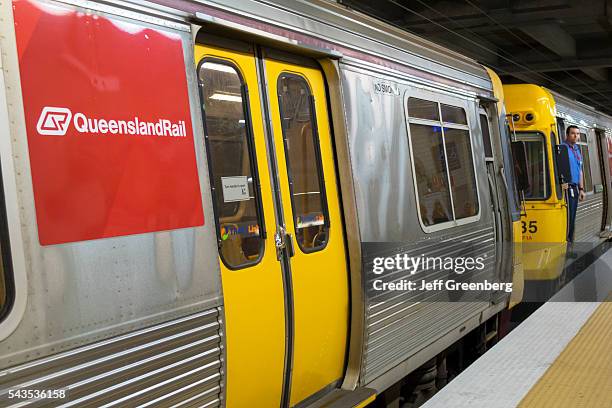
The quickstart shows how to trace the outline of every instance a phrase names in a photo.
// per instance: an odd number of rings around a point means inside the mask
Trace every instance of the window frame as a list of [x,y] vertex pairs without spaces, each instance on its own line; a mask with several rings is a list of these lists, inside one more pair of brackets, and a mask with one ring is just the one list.
[[[196,79],[198,83],[198,90],[200,98],[200,108],[207,162],[208,172],[208,176],[211,188],[211,195],[218,249],[218,254],[224,266],[230,270],[238,270],[248,268],[259,264],[265,256],[266,246],[266,231],[261,190],[261,183],[258,170],[257,155],[255,151],[255,147],[250,105],[250,98],[247,85],[239,65],[231,60],[218,57],[206,56],[198,62],[196,69]],[[212,151],[211,151],[204,104],[204,98],[203,87],[200,77],[200,71],[203,64],[210,62],[230,67],[235,70],[241,85],[241,94],[243,101],[243,112],[245,123],[246,139],[250,166],[255,204],[260,231],[259,255],[257,259],[235,266],[228,263],[224,257],[221,248],[222,240],[220,236],[220,226],[219,213],[220,209],[217,208],[217,192],[214,186],[214,180],[213,165],[211,157]]]
[[[307,77],[295,72],[287,71],[281,71],[276,79],[277,98],[279,118],[283,141],[283,147],[285,159],[285,166],[287,173],[291,205],[293,225],[293,232],[295,235],[295,240],[300,250],[304,254],[312,254],[324,250],[327,246],[330,239],[331,223],[328,205],[327,194],[321,151],[319,129],[316,112],[316,103],[312,89]],[[297,218],[294,201],[293,178],[290,166],[290,161],[287,146],[287,140],[285,136],[283,124],[283,111],[281,101],[281,95],[279,85],[282,77],[293,77],[298,78],[305,84],[309,92],[308,100],[310,105],[310,117],[312,124],[313,145],[315,156],[315,164],[318,170],[318,176],[320,188],[321,202],[321,208],[324,218],[324,227],[327,233],[326,239],[323,245],[307,249],[303,247],[297,237]]]
[[[422,230],[428,234],[478,222],[482,215],[482,201],[476,165],[475,146],[473,135],[472,115],[474,114],[474,109],[470,107],[466,100],[445,95],[423,91],[419,92],[407,90],[404,94],[403,102],[404,120],[406,126],[412,178],[414,188],[417,217]],[[440,126],[443,139],[442,144],[445,156],[446,170],[453,220],[430,225],[425,225],[422,219],[416,173],[412,136],[410,128],[411,124],[431,126]],[[446,140],[444,136],[444,128],[449,128],[467,131],[471,154],[473,175],[476,188],[476,198],[479,209],[475,215],[463,218],[456,219],[455,206],[446,149]],[[411,118],[408,106],[409,97],[438,103],[439,121],[415,118]],[[441,104],[457,107],[465,111],[467,125],[443,122]],[[482,153],[484,158],[484,148]]]
[[549,164],[548,140],[546,135],[540,131],[536,130],[534,131],[515,131],[517,137],[517,141],[525,142],[526,141],[521,139],[521,136],[536,135],[542,138],[543,146],[544,144],[545,166],[545,180],[547,180],[548,186],[548,194],[544,198],[540,197],[536,198],[529,198],[525,196],[525,201],[548,201],[552,197],[552,193],[551,176],[554,177],[551,171]]

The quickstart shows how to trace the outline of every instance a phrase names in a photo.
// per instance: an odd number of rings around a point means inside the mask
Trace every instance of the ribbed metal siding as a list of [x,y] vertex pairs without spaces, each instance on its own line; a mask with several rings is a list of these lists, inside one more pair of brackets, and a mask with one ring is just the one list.
[[603,213],[603,194],[599,193],[587,197],[583,202],[579,203],[576,215],[574,242],[591,242],[596,239],[598,239],[601,228]]
[[[420,350],[428,346],[444,335],[488,306],[488,302],[419,302],[415,297],[417,292],[401,292],[395,298],[381,302],[374,296],[367,297],[366,318],[367,325],[366,332],[367,337],[362,376],[362,383],[367,384]],[[487,228],[470,233],[447,242],[436,241],[434,245],[417,249],[413,256],[461,256],[461,251],[465,251],[465,242],[479,242],[479,248],[486,257],[485,268],[482,273],[492,275],[495,261],[495,237],[493,228]],[[404,278],[398,275],[397,280]]]
[[0,371],[0,406],[16,406],[23,401],[8,400],[8,390],[19,388],[44,390],[68,388],[69,399],[61,400],[30,401],[20,406],[36,407],[51,406],[99,407],[104,406],[147,406],[216,407],[221,406],[222,351],[220,319],[221,310],[217,308],[189,316],[35,361]]

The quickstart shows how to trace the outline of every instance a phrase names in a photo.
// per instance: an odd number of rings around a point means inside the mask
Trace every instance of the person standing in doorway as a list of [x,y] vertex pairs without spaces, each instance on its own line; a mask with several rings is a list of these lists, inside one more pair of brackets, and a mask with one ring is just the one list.
[[575,221],[578,203],[584,200],[585,196],[583,180],[583,158],[577,143],[580,137],[580,132],[577,126],[571,125],[566,128],[566,140],[563,142],[568,146],[571,178],[567,186],[568,198],[568,228],[567,241],[572,243],[574,239]]

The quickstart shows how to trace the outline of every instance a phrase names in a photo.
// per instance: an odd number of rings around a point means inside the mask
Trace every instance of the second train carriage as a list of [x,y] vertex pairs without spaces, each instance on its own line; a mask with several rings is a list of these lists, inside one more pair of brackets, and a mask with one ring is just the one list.
[[575,242],[587,244],[582,250],[583,252],[604,239],[610,238],[610,231],[612,224],[612,215],[609,210],[611,189],[612,187],[609,157],[610,153],[610,141],[612,137],[612,118],[599,112],[588,106],[565,97],[555,92],[550,92],[556,101],[557,113],[557,125],[559,129],[559,134],[565,135],[565,129],[570,125],[579,126],[581,135],[578,143],[584,160],[584,178],[586,198],[583,202],[579,203],[576,218]]
[[[497,318],[510,302],[507,292],[469,302],[427,302],[407,294],[388,299],[372,290],[372,257],[406,253],[422,255],[461,254],[467,242],[487,259],[481,277],[521,283],[521,261],[515,249],[519,211],[499,78],[471,60],[330,2],[188,1],[121,2],[1,0],[2,29],[1,158],[6,224],[2,242],[5,316],[0,323],[1,402],[7,402],[10,387],[67,388],[72,405],[301,406],[335,400],[355,406],[366,403],[424,364],[443,364],[444,352],[455,347],[480,347],[495,335]],[[410,273],[400,270],[390,279],[398,281]],[[50,151],[62,159],[48,162]]]
[[[596,111],[592,108],[536,85],[528,84],[504,85],[506,105],[516,140],[522,142],[526,157],[526,184],[523,189],[524,209],[521,219],[523,239],[523,262],[526,280],[531,281],[527,300],[543,300],[565,282],[563,272],[568,263],[594,249],[597,245],[610,237],[611,216],[609,208],[612,188],[609,158],[612,122],[611,118]],[[570,124],[580,128],[580,139],[578,143],[584,162],[583,172],[586,197],[578,206],[575,225],[574,243],[568,247],[567,238],[567,212],[566,195],[560,177],[557,160],[557,148],[565,141],[566,129]]]

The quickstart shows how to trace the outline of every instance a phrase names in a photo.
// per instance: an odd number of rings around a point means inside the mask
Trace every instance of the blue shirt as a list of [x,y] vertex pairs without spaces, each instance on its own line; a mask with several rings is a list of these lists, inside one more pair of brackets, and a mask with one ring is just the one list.
[[578,144],[571,145],[566,142],[563,143],[568,146],[568,150],[570,167],[571,179],[568,183],[579,185],[580,183],[580,175],[582,168],[583,160]]

